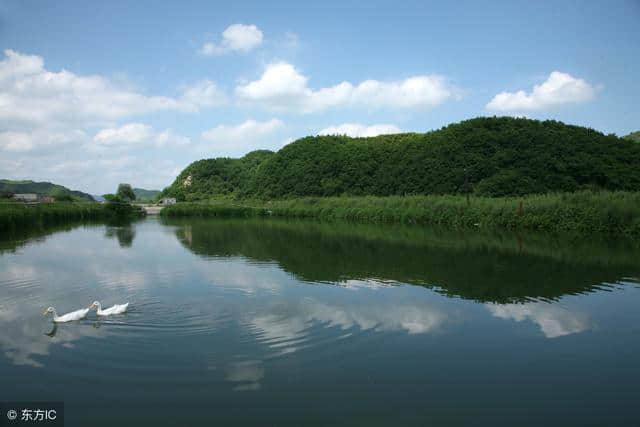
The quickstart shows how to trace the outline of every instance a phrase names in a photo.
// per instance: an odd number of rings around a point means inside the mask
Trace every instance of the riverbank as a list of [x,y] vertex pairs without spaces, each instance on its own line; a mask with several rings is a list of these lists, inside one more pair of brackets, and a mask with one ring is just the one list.
[[498,198],[455,196],[451,195],[437,196],[344,197],[304,198],[265,201],[255,200],[214,199],[206,203],[179,203],[164,209],[160,214],[168,218],[191,217],[237,217],[270,216],[300,218],[339,219],[366,222],[446,225],[453,227],[518,229],[554,232],[574,232],[587,233],[592,232],[633,235],[640,235],[640,192],[582,192]]
[[0,230],[8,230],[26,227],[39,227],[47,225],[76,221],[90,221],[120,219],[131,216],[139,216],[136,208],[119,206],[115,210],[108,204],[103,204],[88,202],[73,202],[42,204],[27,204],[10,202],[0,203]]

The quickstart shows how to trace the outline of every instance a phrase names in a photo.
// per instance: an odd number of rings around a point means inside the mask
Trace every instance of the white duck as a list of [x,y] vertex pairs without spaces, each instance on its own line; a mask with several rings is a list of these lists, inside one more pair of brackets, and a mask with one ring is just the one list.
[[60,316],[59,317],[54,307],[48,307],[41,315],[46,316],[49,314],[53,314],[53,322],[60,323],[78,320],[85,318],[90,309],[80,309]]
[[96,312],[98,316],[106,316],[123,313],[127,310],[129,303],[112,305],[113,306],[103,310],[99,301],[94,301],[88,308],[88,310],[95,308],[97,309]]

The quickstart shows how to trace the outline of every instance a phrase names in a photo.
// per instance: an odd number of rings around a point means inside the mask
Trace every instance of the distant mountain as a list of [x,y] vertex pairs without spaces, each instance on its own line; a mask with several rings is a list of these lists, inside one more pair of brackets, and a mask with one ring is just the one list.
[[153,201],[157,197],[160,192],[159,190],[149,190],[138,188],[133,188],[133,191],[136,196],[137,201],[138,200],[146,200]]
[[93,197],[95,201],[100,202],[104,202],[105,200],[105,198],[101,195],[92,195],[92,197]]
[[94,198],[89,194],[83,192],[71,190],[63,186],[47,182],[36,182],[28,180],[20,180],[22,181],[0,179],[0,192],[21,193],[33,193],[41,195],[48,195],[53,196],[68,195],[77,200],[86,201],[94,201]]
[[640,131],[635,131],[637,132],[633,132],[623,137],[625,139],[640,143]]

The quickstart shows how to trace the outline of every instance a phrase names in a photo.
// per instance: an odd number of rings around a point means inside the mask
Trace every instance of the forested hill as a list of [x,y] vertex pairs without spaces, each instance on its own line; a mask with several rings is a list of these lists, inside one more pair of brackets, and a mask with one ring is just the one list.
[[152,201],[160,194],[160,190],[150,190],[138,188],[133,188],[133,191],[136,196],[136,200],[141,201]]
[[63,186],[47,182],[36,182],[28,180],[20,180],[20,181],[0,179],[0,193],[33,193],[41,195],[48,195],[56,197],[65,196],[70,196],[76,200],[89,201],[94,201],[93,197],[89,194],[78,191],[71,190]]
[[634,142],[640,143],[640,131],[635,131],[637,132],[633,132],[625,136],[624,138],[630,140]]
[[224,158],[204,159],[192,163],[181,172],[171,186],[163,189],[162,196],[175,197],[179,200],[196,200],[210,197],[216,195],[224,195],[233,193],[237,195],[249,195],[249,183],[253,183],[259,166],[274,155],[273,151],[263,150],[257,150],[249,153],[240,159]]
[[605,135],[592,129],[568,125],[555,121],[539,121],[521,118],[494,117],[471,119],[427,133],[411,133],[363,138],[340,136],[319,136],[302,138],[284,147],[276,153],[255,151],[240,159],[212,159],[195,162],[186,168],[165,192],[178,198],[190,200],[231,193],[241,196],[276,198],[307,196],[368,195],[447,194],[471,192],[478,195],[501,196],[593,189],[640,191],[640,145],[613,135]]

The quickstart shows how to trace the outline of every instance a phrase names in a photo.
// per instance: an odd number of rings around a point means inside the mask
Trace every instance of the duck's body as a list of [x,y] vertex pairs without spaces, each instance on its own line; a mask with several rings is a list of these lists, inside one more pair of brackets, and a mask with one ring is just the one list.
[[46,315],[50,313],[53,314],[53,322],[61,323],[79,320],[84,319],[89,311],[88,307],[85,309],[81,309],[58,316],[56,311],[54,307],[50,307],[42,313]]
[[130,303],[112,305],[113,306],[103,310],[101,306],[100,302],[96,301],[90,305],[88,309],[96,308],[96,314],[99,316],[106,316],[125,313],[127,309],[129,304]]

